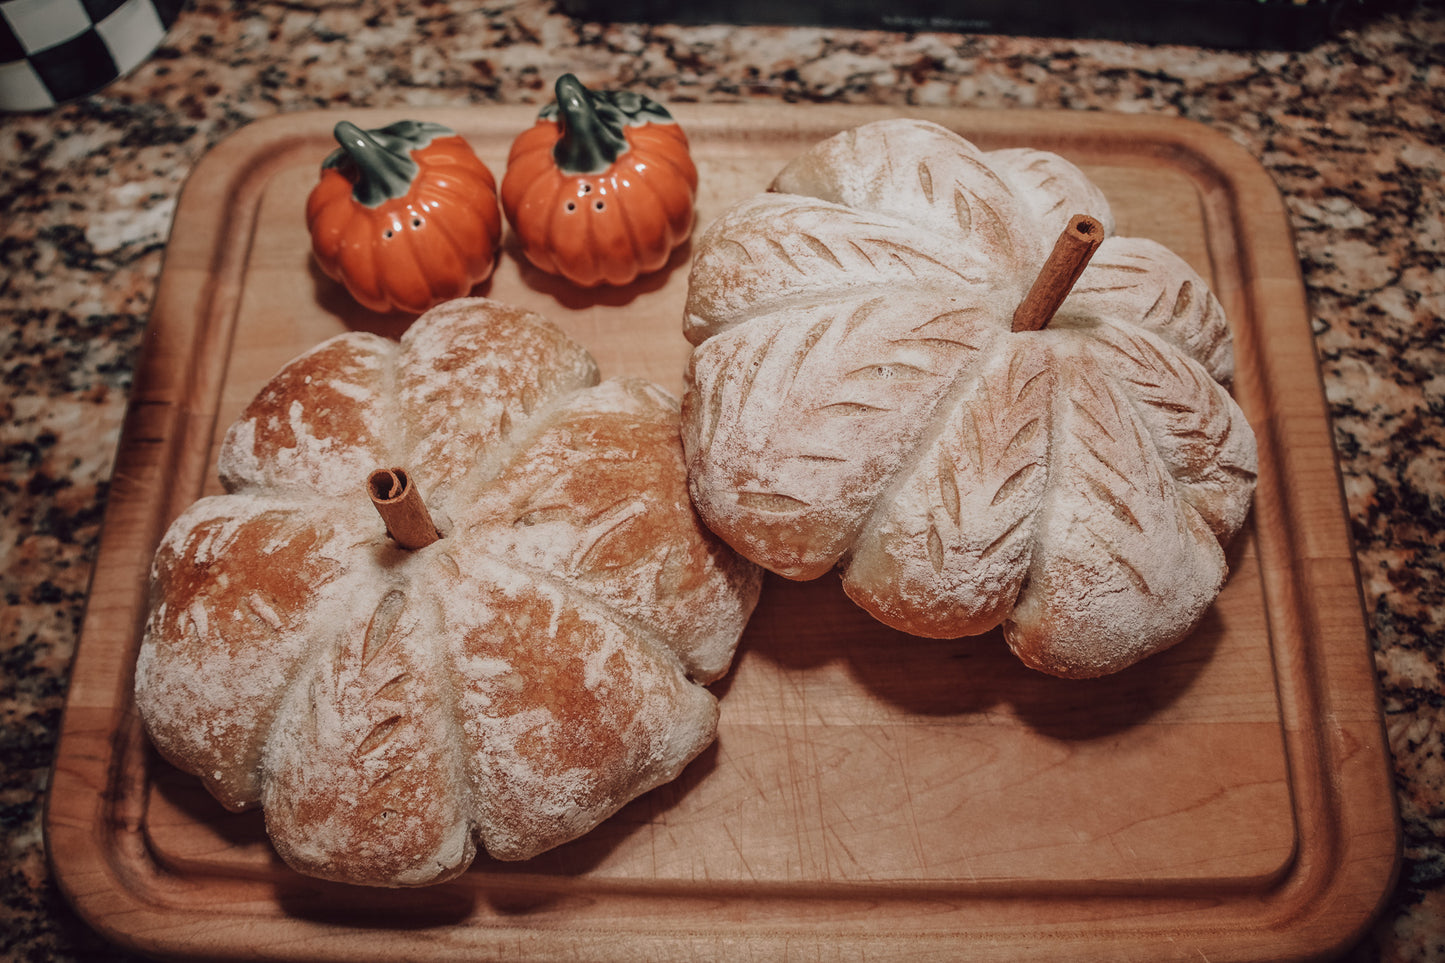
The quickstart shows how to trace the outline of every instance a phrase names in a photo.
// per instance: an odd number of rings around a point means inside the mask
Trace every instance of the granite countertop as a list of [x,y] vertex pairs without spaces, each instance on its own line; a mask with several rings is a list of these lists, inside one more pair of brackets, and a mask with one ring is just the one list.
[[0,727],[0,958],[34,960],[117,959],[69,910],[49,877],[42,839],[42,805],[126,400],[181,183],[205,151],[248,122],[283,111],[341,105],[397,106],[545,102],[554,76],[570,69],[591,85],[635,88],[667,101],[819,102],[1104,110],[1186,117],[1220,130],[1261,161],[1279,186],[1293,220],[1343,479],[1395,772],[1404,848],[1400,877],[1378,924],[1350,959],[1445,960],[1445,778],[1441,742],[1445,710],[1445,422],[1445,10],[1420,2],[1351,9],[1338,33],[1307,52],[1239,52],[1112,42],[803,27],[650,26],[576,21],[543,0],[412,0],[321,3],[193,1],[149,62],[99,95],[44,113],[0,117],[0,316],[3,320],[3,620]]

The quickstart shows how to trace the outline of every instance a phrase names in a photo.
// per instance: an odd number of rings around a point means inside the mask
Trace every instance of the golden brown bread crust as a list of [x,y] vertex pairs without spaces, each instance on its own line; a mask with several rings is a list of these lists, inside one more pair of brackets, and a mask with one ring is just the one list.
[[[230,809],[262,804],[276,850],[296,869],[322,877],[376,885],[421,885],[464,871],[480,842],[496,858],[523,859],[584,833],[633,797],[670,779],[714,737],[718,705],[702,685],[724,674],[759,590],[760,574],[701,527],[688,501],[675,401],[641,381],[598,382],[592,359],[556,328],[525,312],[477,299],[450,303],[422,316],[398,344],[362,333],[339,336],[292,362],[267,385],[228,433],[219,460],[228,494],[199,500],[172,525],[155,557],[150,615],[137,666],[136,703],[161,754],[201,780]],[[390,541],[364,490],[369,471],[393,465],[408,467],[444,537],[411,552]]]
[[[848,594],[881,621],[915,635],[950,638],[1002,628],[1009,645],[1029,665],[1065,676],[1094,676],[1118,670],[1183,638],[1215,598],[1226,576],[1222,545],[1244,524],[1257,469],[1253,434],[1225,387],[1234,370],[1224,313],[1201,277],[1179,258],[1152,241],[1114,236],[1107,201],[1082,173],[1058,156],[1028,149],[985,152],[934,123],[894,119],[843,132],[806,152],[777,175],[771,192],[738,203],[709,226],[697,243],[683,328],[694,345],[683,403],[683,434],[694,501],[707,524],[743,554],[780,575],[808,580],[838,567]],[[1109,235],[1045,330],[1013,332],[1011,319],[1063,227],[1075,213],[1096,217]]]

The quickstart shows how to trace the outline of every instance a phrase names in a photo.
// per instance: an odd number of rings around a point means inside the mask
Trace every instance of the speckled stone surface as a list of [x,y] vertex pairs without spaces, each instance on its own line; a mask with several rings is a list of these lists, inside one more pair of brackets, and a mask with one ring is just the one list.
[[0,553],[5,605],[0,620],[0,958],[22,960],[121,959],[68,911],[48,875],[40,826],[49,768],[126,397],[180,186],[188,170],[211,146],[249,121],[281,111],[318,107],[543,102],[556,75],[570,69],[591,85],[640,89],[666,101],[775,101],[1093,109],[1184,116],[1224,131],[1262,162],[1279,184],[1293,218],[1350,514],[1396,774],[1405,848],[1400,880],[1378,924],[1349,958],[1392,961],[1445,960],[1445,679],[1445,150],[1445,11],[1410,3],[1352,11],[1338,34],[1308,52],[1229,52],[1181,47],[941,33],[910,34],[836,29],[647,26],[574,21],[543,0],[229,3],[193,0],[154,58],[100,95],[42,114],[0,117],[0,454]]

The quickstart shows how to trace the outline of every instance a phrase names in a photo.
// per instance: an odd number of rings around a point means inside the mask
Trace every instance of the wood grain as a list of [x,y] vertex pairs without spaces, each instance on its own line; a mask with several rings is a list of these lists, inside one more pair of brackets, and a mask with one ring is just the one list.
[[[230,814],[148,749],[129,696],[151,553],[169,520],[201,493],[215,490],[214,443],[252,394],[285,361],[329,335],[358,328],[397,336],[406,320],[364,313],[311,264],[301,211],[338,115],[294,113],[245,127],[194,169],[180,200],[119,452],[94,583],[75,661],[45,826],[56,877],[81,914],[113,940],[159,955],[312,960],[476,959],[831,959],[1124,960],[1313,958],[1341,950],[1367,926],[1397,871],[1398,839],[1383,731],[1323,399],[1288,220],[1264,170],[1225,138],[1189,121],[1093,113],[918,111],[987,147],[1032,146],[1060,152],[1086,169],[1112,201],[1120,233],[1148,236],[1170,246],[1210,280],[1233,322],[1240,364],[1235,391],[1261,442],[1261,478],[1252,520],[1231,551],[1232,579],[1198,631],[1182,644],[1118,675],[1088,683],[1057,680],[1020,667],[997,635],[951,642],[912,640],[882,628],[845,599],[834,577],[803,584],[770,579],[731,676],[714,686],[724,703],[719,740],[676,781],[636,801],[589,836],[521,865],[480,859],[459,881],[417,892],[361,891],[295,876],[272,853],[258,813]],[[617,291],[583,292],[524,267],[511,246],[481,294],[536,309],[593,350],[604,375],[645,376],[678,394],[689,348],[680,331],[689,250],[662,273]],[[780,165],[821,137],[892,112],[873,108],[678,106],[700,170],[699,221],[765,186]],[[464,133],[499,176],[511,138],[533,120],[530,108],[415,111]],[[400,116],[357,110],[344,117],[373,128]]]

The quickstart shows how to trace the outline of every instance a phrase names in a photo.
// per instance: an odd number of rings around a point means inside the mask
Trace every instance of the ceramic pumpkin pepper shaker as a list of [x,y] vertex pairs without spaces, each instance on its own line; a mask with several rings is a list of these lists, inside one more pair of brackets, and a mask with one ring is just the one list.
[[418,314],[444,301],[465,295],[493,272],[499,251],[502,225],[494,176],[463,138],[439,123],[405,120],[371,131],[342,120],[333,130],[340,147],[324,160],[320,179],[308,197],[306,217],[315,256],[324,273],[342,283],[363,306],[378,312],[397,310]]
[[589,91],[570,73],[555,82],[556,100],[541,111],[535,125],[517,137],[511,149],[501,191],[503,210],[518,236],[525,257],[541,271],[562,276],[581,286],[622,285],[664,266],[675,249],[688,240],[693,224],[697,174],[686,135],[664,107],[633,91]]

